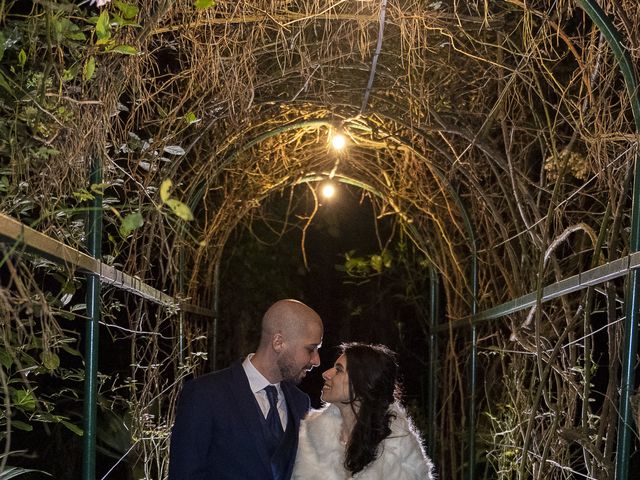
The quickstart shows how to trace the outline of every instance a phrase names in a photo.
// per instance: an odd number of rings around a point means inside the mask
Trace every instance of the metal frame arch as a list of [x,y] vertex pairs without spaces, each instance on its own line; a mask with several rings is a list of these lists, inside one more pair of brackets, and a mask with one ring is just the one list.
[[[634,358],[638,350],[638,320],[640,316],[640,270],[632,270],[629,274],[625,301],[624,348],[620,389],[620,397],[615,476],[615,480],[625,480],[629,477],[630,449],[632,438],[633,422],[630,397],[633,389],[634,379]],[[619,33],[611,21],[595,0],[576,0],[577,5],[585,11],[607,40],[619,65],[624,78],[632,109],[636,130],[640,140],[640,108],[639,87],[634,72],[633,63]],[[629,253],[640,252],[640,151],[637,150],[634,173]]]
[[[422,153],[415,149],[409,141],[399,136],[389,135],[386,140],[392,140],[404,146],[424,162],[430,163],[434,174],[442,184],[446,186],[447,192],[454,201],[463,220],[464,226],[467,232],[467,243],[471,257],[471,282],[470,301],[471,319],[475,318],[478,308],[477,294],[478,290],[477,249],[473,225],[466,209],[456,190],[438,165],[431,162]],[[225,156],[216,170],[220,171],[241,153],[266,140],[288,131],[312,127],[320,127],[334,128],[348,126],[350,121],[360,117],[356,115],[350,119],[322,118],[294,121],[259,134],[242,144]],[[471,480],[475,477],[475,425],[476,413],[475,402],[477,386],[477,335],[475,323],[471,324],[471,357],[469,367],[469,374],[470,378],[469,389],[468,462],[467,478]],[[383,198],[383,194],[368,184],[351,178],[334,175],[338,180],[361,188]],[[193,210],[202,199],[208,184],[203,180],[198,185],[189,200],[189,205]],[[418,231],[409,223],[405,223],[413,242],[429,257],[425,243]],[[323,180],[328,177],[329,173],[311,175],[295,180],[291,184]],[[425,132],[418,130],[419,135],[425,135]],[[399,119],[388,117],[393,120],[402,123]],[[375,113],[388,118],[386,114]],[[435,385],[435,381],[431,380],[430,384]],[[434,349],[434,344],[429,347]]]

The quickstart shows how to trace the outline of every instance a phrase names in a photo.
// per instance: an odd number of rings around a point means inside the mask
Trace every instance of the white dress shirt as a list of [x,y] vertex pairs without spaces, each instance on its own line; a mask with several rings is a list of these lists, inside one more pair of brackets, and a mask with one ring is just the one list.
[[[266,392],[264,388],[271,384],[255,367],[250,361],[254,354],[251,352],[243,362],[242,365],[249,382],[250,387],[265,418],[267,417],[270,407],[269,401]],[[286,401],[280,383],[274,384],[278,392],[278,400],[277,407],[283,429],[286,430],[288,414],[287,413]]]

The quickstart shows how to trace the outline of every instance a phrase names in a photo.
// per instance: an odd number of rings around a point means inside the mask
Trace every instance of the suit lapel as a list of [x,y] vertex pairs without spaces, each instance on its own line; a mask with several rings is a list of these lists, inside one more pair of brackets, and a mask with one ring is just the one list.
[[244,431],[245,436],[248,438],[247,447],[253,446],[257,451],[266,470],[271,474],[271,468],[269,455],[267,449],[261,424],[263,420],[262,413],[252,392],[247,378],[241,363],[238,362],[232,366],[233,380],[231,386],[232,393],[236,403],[235,409],[241,419],[240,421]]
[[299,430],[300,419],[303,414],[299,411],[298,405],[295,403],[294,399],[291,394],[291,388],[295,388],[290,384],[286,382],[282,382],[281,387],[285,397],[286,402],[289,412],[289,422],[293,422],[292,425],[295,431]]

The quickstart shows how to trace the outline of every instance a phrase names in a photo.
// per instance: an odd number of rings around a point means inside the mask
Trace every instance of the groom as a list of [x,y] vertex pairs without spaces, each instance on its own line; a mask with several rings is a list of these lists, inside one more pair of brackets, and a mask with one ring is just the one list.
[[310,409],[309,397],[296,387],[310,369],[320,364],[318,350],[322,344],[323,330],[322,321],[315,311],[299,301],[287,299],[278,301],[269,308],[263,317],[260,343],[255,353],[225,369],[199,377],[186,383],[181,393],[171,437],[169,480],[272,480],[289,480],[297,451],[299,421]]

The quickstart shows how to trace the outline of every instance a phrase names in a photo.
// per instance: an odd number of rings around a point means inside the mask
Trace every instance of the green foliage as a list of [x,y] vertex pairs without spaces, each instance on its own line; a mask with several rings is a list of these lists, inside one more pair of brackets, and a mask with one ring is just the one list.
[[92,79],[95,71],[96,62],[94,56],[90,56],[85,62],[83,70],[83,79],[84,81],[88,81]]
[[337,265],[336,269],[343,271],[350,277],[357,278],[367,278],[378,275],[391,268],[393,264],[393,254],[388,250],[384,250],[379,254],[374,254],[363,256],[355,256],[355,249],[345,253],[345,260],[343,265]]
[[47,370],[52,371],[56,370],[60,365],[60,359],[58,355],[52,352],[48,351],[43,351],[40,355],[41,360],[42,364]]
[[127,45],[116,45],[110,48],[106,51],[128,55],[134,55],[138,53],[137,49],[131,46]]
[[131,21],[135,19],[139,12],[139,8],[135,5],[116,0],[113,3],[116,7],[118,11],[121,18],[118,17],[118,15],[114,14],[114,19],[115,17],[117,23],[121,25],[125,24],[123,20],[127,21]]
[[16,389],[10,387],[9,392],[10,390],[11,398],[13,403],[13,407],[26,412],[33,412],[36,407],[36,400],[32,392],[24,389]]
[[96,44],[103,44],[108,42],[111,38],[111,28],[109,20],[109,14],[107,10],[103,10],[97,20],[96,23],[95,31],[97,39]]
[[160,196],[163,203],[169,207],[176,216],[186,221],[192,221],[194,218],[193,214],[188,206],[182,202],[176,199],[170,198],[169,192],[173,184],[173,182],[169,179],[165,179],[162,184],[160,190]]
[[18,55],[18,65],[23,68],[26,63],[27,59],[27,55],[23,48],[21,49]]
[[[60,425],[75,435],[82,435],[82,430],[70,419],[67,407],[70,401],[77,402],[82,396],[83,372],[65,366],[65,358],[76,358],[80,356],[76,348],[77,335],[60,328],[61,322],[74,322],[76,313],[69,308],[78,287],[77,281],[60,267],[56,267],[47,261],[35,258],[29,263],[30,256],[25,255],[14,265],[21,278],[37,278],[47,287],[29,298],[18,298],[19,291],[2,288],[0,292],[4,298],[9,298],[15,309],[0,312],[0,334],[4,340],[0,350],[0,376],[4,387],[0,395],[3,408],[0,412],[0,440],[12,440],[19,436],[24,439],[40,435],[44,426],[54,424]],[[43,443],[39,438],[37,442],[31,438],[34,445]],[[8,437],[6,430],[10,428],[13,436]],[[16,474],[25,472],[21,470],[9,470]]]
[[213,0],[195,0],[194,5],[197,10],[201,10],[209,8],[215,5],[215,1]]
[[198,122],[199,120],[193,112],[189,112],[185,115],[184,119],[185,121],[188,125]]
[[144,219],[141,213],[136,212],[126,215],[122,222],[119,231],[120,235],[124,238],[128,237],[135,229],[142,227],[144,223]]

